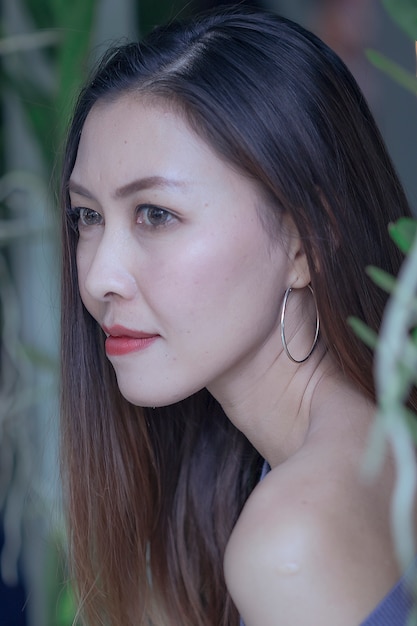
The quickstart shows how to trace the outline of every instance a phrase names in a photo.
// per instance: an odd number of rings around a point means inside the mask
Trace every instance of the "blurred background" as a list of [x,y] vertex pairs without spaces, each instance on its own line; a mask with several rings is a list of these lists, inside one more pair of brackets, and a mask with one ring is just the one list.
[[[0,626],[70,626],[74,615],[70,588],[66,583],[64,530],[60,512],[59,470],[57,458],[59,358],[59,251],[57,185],[61,152],[67,124],[76,93],[90,66],[111,42],[139,38],[157,24],[178,16],[186,16],[227,2],[207,0],[6,0],[0,0],[0,78],[1,82],[0,137]],[[368,99],[414,208],[417,204],[417,109],[414,96],[377,69],[367,60],[365,49],[378,50],[415,74],[416,56],[414,43],[389,17],[380,0],[253,0],[248,4],[270,9],[299,22],[316,33],[338,52],[353,72]]]

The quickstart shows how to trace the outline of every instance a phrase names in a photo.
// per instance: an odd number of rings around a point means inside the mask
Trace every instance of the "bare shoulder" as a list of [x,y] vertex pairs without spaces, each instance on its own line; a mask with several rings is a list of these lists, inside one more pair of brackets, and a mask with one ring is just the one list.
[[352,460],[341,461],[325,457],[325,462],[320,459],[320,449],[313,450],[296,456],[276,468],[258,485],[249,499],[232,534],[225,556],[225,572],[228,588],[247,626],[305,626],[315,623],[326,626],[359,624],[372,610],[396,581],[399,575],[393,552],[389,527],[387,500],[376,487],[362,484],[358,473],[351,469]]

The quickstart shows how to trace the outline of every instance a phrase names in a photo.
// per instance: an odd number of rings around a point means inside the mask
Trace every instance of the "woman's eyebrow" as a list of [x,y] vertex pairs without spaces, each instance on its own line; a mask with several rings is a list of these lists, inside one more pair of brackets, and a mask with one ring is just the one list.
[[[163,177],[161,176],[150,176],[148,177],[140,178],[132,181],[116,189],[114,193],[114,198],[125,198],[133,194],[146,189],[157,188],[161,189],[168,188],[185,188],[190,185],[184,180]],[[70,179],[68,186],[69,192],[72,192],[90,199],[94,199],[94,196],[84,187],[80,184]]]
[[187,182],[179,179],[175,179],[158,176],[149,176],[151,177],[146,177],[135,180],[117,189],[114,194],[116,198],[124,198],[139,191],[152,188],[183,188],[187,187]]
[[72,180],[69,180],[68,187],[68,191],[85,197],[90,199],[94,199],[93,195],[85,188],[81,185]]

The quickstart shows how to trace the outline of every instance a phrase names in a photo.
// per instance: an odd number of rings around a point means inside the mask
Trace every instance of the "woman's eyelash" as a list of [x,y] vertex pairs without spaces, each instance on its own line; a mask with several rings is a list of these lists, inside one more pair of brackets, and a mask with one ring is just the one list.
[[90,208],[80,206],[82,207],[70,207],[67,213],[70,222],[73,227],[77,232],[80,230],[80,226],[85,227],[93,226],[97,225],[101,225],[103,221],[101,214],[94,210]]
[[102,215],[93,209],[85,207],[80,207],[79,212],[79,223],[86,227],[93,226],[102,225],[103,221]]
[[[171,222],[177,219],[175,215],[170,211],[157,205],[147,204],[141,204],[136,207],[136,221],[142,227],[155,230],[161,228],[167,227]],[[68,222],[73,230],[78,234],[80,229],[80,223],[86,227],[95,224],[83,224],[83,220],[88,219],[89,214],[93,214],[98,217],[101,216],[97,212],[87,208],[78,206],[73,207],[69,206],[66,212]]]
[[159,228],[167,226],[172,221],[176,219],[173,213],[162,207],[155,205],[147,204],[143,204],[138,206],[136,210],[137,214],[137,223],[150,228]]

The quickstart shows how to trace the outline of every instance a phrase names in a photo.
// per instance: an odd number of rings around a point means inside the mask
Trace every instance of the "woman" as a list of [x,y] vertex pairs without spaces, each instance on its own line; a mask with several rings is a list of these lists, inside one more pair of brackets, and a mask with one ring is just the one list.
[[[358,473],[375,407],[371,353],[355,336],[345,321],[353,314],[377,330],[386,296],[365,277],[364,268],[371,263],[396,274],[402,259],[387,235],[387,223],[409,213],[407,201],[363,97],[346,67],[320,40],[293,23],[267,13],[237,9],[155,29],[146,41],[110,50],[79,97],[69,134],[63,173],[63,460],[72,556],[82,611],[90,625],[238,625],[240,615],[246,626],[359,625],[400,578],[388,524],[393,470],[388,460],[377,484],[363,484]],[[271,469],[260,483],[261,469]]]

